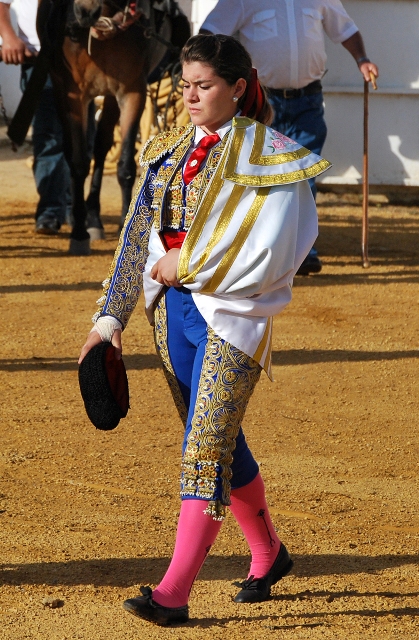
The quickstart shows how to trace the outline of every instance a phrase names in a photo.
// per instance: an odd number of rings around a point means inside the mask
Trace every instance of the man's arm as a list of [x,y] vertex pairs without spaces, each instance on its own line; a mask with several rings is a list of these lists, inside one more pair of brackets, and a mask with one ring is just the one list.
[[25,56],[32,56],[32,52],[28,50],[24,43],[15,32],[12,25],[10,13],[10,5],[0,1],[0,35],[3,41],[2,48],[2,60],[7,64],[21,64],[25,61]]
[[372,72],[377,78],[379,75],[378,67],[370,61],[366,54],[364,43],[360,32],[358,31],[346,40],[341,43],[349,52],[352,55],[356,62],[360,71],[367,82],[371,81],[370,72]]
[[240,30],[245,21],[244,7],[242,0],[236,0],[233,2],[230,0],[218,0],[217,4],[209,13],[203,22],[198,33],[209,33],[229,35],[233,35]]

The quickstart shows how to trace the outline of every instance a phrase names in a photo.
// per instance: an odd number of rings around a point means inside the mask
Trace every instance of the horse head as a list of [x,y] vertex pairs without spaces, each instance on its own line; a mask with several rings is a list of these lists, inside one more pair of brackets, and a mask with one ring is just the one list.
[[75,16],[79,25],[83,28],[89,28],[95,24],[99,18],[102,12],[103,0],[74,0],[74,5],[73,7]]

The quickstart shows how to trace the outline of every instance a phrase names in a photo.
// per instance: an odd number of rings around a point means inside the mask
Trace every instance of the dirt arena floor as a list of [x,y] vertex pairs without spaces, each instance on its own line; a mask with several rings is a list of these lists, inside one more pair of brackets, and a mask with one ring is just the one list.
[[131,392],[131,411],[114,432],[97,432],[85,415],[78,387],[76,362],[117,241],[119,195],[115,177],[105,179],[103,210],[107,239],[94,243],[91,257],[68,257],[68,226],[55,238],[35,236],[33,216],[37,197],[26,161],[30,149],[15,155],[4,144],[0,149],[1,295],[2,339],[0,361],[1,415],[0,466],[0,639],[97,640],[169,639],[256,640],[267,638],[290,640],[413,639],[419,638],[419,514],[418,366],[419,344],[419,208],[391,206],[379,199],[370,203],[370,269],[363,269],[360,261],[361,205],[359,197],[319,195],[320,235],[318,247],[325,264],[321,275],[296,278],[292,304],[274,321],[274,384],[263,378],[250,404],[244,427],[263,474],[275,524],[296,562],[293,573],[272,589],[272,600],[258,605],[236,605],[232,600],[237,590],[233,582],[247,577],[248,548],[232,518],[228,517],[193,590],[190,605],[191,622],[184,626],[164,629],[136,619],[122,610],[123,599],[137,595],[140,584],[156,585],[169,563],[179,507],[178,484],[181,427],[157,362],[151,332],[139,308],[125,334],[124,352]]

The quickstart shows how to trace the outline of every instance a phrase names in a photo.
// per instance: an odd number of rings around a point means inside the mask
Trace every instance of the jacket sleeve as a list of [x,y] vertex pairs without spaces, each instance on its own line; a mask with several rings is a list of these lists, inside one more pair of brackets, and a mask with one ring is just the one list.
[[153,198],[153,182],[155,178],[155,171],[150,167],[145,170],[139,182],[128,212],[111,265],[108,277],[103,283],[103,295],[98,301],[99,307],[92,319],[94,323],[100,316],[109,315],[119,320],[124,329],[141,295],[143,284],[143,274],[148,254],[148,246],[153,217],[153,212],[151,206]]

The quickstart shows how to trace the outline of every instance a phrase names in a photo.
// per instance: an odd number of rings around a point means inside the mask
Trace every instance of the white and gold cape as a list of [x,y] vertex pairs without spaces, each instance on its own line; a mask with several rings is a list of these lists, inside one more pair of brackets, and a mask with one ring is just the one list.
[[[293,277],[314,243],[318,233],[316,206],[307,180],[320,174],[330,166],[329,162],[268,127],[245,117],[233,118],[231,131],[217,167],[201,198],[193,221],[181,249],[178,267],[178,278],[181,284],[191,290],[196,306],[210,327],[221,337],[257,361],[271,377],[271,353],[272,319],[290,302]],[[147,187],[147,171],[131,206],[105,289],[98,315],[111,314],[125,325],[141,289],[141,279],[121,277],[127,265],[124,252],[131,256],[131,264],[137,236],[144,262],[143,284],[147,316],[151,317],[154,304],[163,286],[150,278],[151,267],[166,253],[157,228],[134,218],[146,215],[146,207],[140,193]],[[178,152],[182,147],[189,148],[195,129],[190,125],[157,136],[144,148],[141,163],[152,176],[154,167],[165,155],[172,154],[182,163],[184,154]]]

